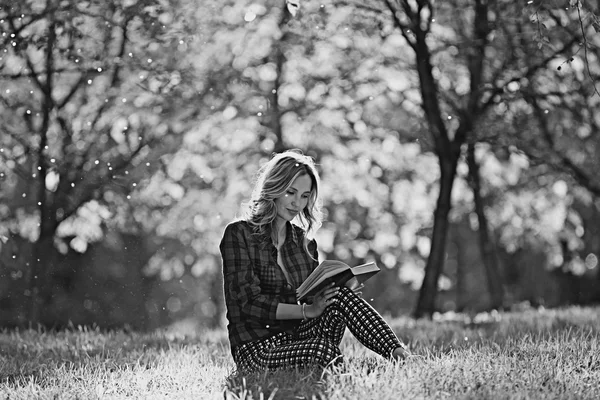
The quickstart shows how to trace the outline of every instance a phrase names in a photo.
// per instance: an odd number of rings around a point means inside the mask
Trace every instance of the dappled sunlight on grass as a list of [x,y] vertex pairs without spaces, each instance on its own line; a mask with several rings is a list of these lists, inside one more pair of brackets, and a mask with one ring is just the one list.
[[133,333],[81,330],[51,333],[31,331],[7,332],[0,335],[1,354],[7,359],[7,363],[0,363],[0,378],[3,385],[0,389],[0,395],[10,398],[52,398],[66,394],[81,398],[117,398],[121,397],[148,398],[211,398],[221,396],[224,379],[232,368],[232,363],[220,342],[221,334],[208,334],[194,338],[177,338],[156,333],[144,335]]
[[341,348],[346,362],[340,367],[327,369],[313,368],[266,373],[238,374],[233,366],[224,330],[177,332],[170,330],[148,334],[81,329],[61,332],[7,331],[0,333],[0,398],[21,399],[87,398],[96,399],[130,398],[211,399],[396,399],[400,394],[405,398],[451,398],[456,399],[503,398],[560,398],[595,399],[600,391],[600,323],[597,308],[572,307],[558,310],[532,309],[497,314],[494,318],[467,318],[457,315],[432,321],[401,318],[392,321],[393,327],[416,355],[401,363],[387,361],[361,346],[348,332],[345,336]]
[[303,369],[246,374],[245,375],[234,373],[228,376],[225,394],[225,399],[276,398],[292,398],[305,399],[320,398],[325,390],[324,370],[317,368]]

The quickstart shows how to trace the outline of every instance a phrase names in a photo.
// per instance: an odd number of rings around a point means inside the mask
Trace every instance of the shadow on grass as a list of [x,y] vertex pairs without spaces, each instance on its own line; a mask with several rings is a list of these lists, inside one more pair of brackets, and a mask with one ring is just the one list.
[[8,387],[13,386],[17,386],[21,385],[25,382],[38,381],[43,378],[42,374],[38,371],[30,371],[15,373],[6,374],[0,371],[0,383],[5,385]]
[[343,363],[325,368],[315,366],[303,368],[249,373],[234,372],[226,378],[224,398],[228,400],[247,399],[328,399],[328,385],[332,382],[343,382],[351,384],[354,379],[360,379],[371,374],[377,375],[382,372],[382,366],[387,362],[382,363],[382,359],[377,357],[360,357],[346,358]]
[[277,371],[246,373],[233,372],[226,380],[224,399],[228,400],[241,399],[325,399],[325,381],[326,377],[323,368],[316,368],[293,369]]

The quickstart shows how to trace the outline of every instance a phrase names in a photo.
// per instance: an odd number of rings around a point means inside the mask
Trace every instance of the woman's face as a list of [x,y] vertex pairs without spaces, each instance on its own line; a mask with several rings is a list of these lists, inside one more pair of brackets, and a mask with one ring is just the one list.
[[283,196],[276,199],[275,203],[277,210],[278,218],[281,222],[290,221],[293,219],[307,206],[312,186],[312,182],[309,175],[305,174],[296,178]]

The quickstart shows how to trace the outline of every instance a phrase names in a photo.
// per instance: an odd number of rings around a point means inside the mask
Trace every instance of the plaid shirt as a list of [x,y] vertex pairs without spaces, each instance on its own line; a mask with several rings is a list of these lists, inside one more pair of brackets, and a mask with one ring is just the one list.
[[[223,266],[225,300],[227,309],[228,331],[232,354],[237,346],[274,335],[279,332],[293,330],[301,320],[276,320],[276,311],[279,303],[296,303],[296,289],[318,264],[304,250],[304,230],[287,222],[286,239],[281,248],[283,262],[289,273],[291,282],[287,281],[277,262],[277,249],[270,241],[261,244],[247,221],[236,221],[227,226],[220,244]],[[318,257],[316,241],[312,240],[308,244],[309,250],[316,260]]]

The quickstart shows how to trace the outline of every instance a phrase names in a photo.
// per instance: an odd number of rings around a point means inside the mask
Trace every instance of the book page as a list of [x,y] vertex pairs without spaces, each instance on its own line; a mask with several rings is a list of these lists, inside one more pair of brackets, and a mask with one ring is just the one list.
[[380,270],[378,266],[373,262],[369,262],[361,265],[356,266],[351,268],[354,274],[357,275],[365,273],[372,271],[378,271]]
[[325,286],[331,282],[335,282],[337,286],[349,285],[351,289],[357,287],[381,270],[374,262],[370,262],[350,268],[346,263],[334,260],[326,260],[321,263],[301,285],[297,290],[297,299],[302,300],[314,294]]
[[342,271],[351,269],[348,265],[340,261],[334,260],[326,260],[317,266],[305,281],[298,287],[297,292],[298,299],[302,297],[309,291],[313,291],[315,287],[319,286],[328,279],[336,275]]

